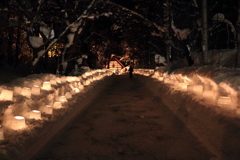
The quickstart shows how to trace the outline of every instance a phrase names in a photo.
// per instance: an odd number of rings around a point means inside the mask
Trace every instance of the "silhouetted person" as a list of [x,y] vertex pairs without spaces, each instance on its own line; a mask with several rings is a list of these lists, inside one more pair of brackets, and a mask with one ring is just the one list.
[[130,80],[132,78],[133,68],[130,64],[129,73]]

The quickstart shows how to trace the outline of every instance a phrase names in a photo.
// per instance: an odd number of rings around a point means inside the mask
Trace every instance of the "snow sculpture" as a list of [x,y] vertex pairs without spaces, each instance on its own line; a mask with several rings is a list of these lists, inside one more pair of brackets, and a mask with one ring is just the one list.
[[21,116],[15,116],[12,120],[11,127],[10,128],[14,129],[12,130],[17,130],[22,129],[26,127],[25,120],[25,118]]
[[[53,107],[54,109],[58,109],[63,108],[62,105],[62,103],[60,102],[54,102]],[[64,95],[64,97],[65,97],[65,96]]]
[[43,83],[42,88],[44,90],[48,90],[48,91],[52,89],[51,85],[49,81],[47,81]]
[[13,91],[8,90],[4,89],[1,91],[0,98],[0,100],[5,101],[12,101],[13,99]]
[[29,36],[29,41],[33,48],[37,48],[41,47],[44,43],[43,44],[43,39],[39,37],[35,36]]
[[34,85],[31,89],[31,94],[36,95],[40,95],[40,87],[36,85]]
[[29,118],[32,119],[37,119],[37,120],[41,119],[41,112],[37,110],[32,110],[30,113],[30,114]]

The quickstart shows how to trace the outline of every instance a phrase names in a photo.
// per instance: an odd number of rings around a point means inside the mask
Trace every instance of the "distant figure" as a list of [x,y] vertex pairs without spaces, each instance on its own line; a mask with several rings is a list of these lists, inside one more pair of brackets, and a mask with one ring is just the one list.
[[129,74],[130,80],[132,78],[133,68],[130,64],[129,70]]

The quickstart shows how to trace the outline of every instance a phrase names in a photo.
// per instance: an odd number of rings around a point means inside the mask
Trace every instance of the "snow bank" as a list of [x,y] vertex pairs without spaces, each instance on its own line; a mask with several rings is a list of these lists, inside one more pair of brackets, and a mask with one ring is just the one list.
[[[106,69],[104,70],[89,70],[77,76],[65,76],[59,77],[52,74],[37,74],[28,76],[23,78],[19,78],[15,80],[0,86],[0,110],[1,114],[0,141],[1,146],[0,149],[0,159],[17,159],[21,157],[20,159],[26,159],[43,147],[52,137],[78,113],[98,94],[107,82],[99,81],[113,73]],[[105,84],[103,85],[96,85],[97,81]]]
[[199,68],[182,68],[170,73],[166,71],[160,72],[154,72],[154,74],[145,76],[146,70],[139,71],[142,76],[138,76],[139,79],[150,88],[153,92],[161,97],[163,102],[178,116],[180,120],[184,122],[186,125],[199,139],[216,157],[216,159],[238,159],[240,155],[239,151],[240,147],[240,126],[239,119],[240,121],[239,100],[239,70],[226,68],[204,67]]

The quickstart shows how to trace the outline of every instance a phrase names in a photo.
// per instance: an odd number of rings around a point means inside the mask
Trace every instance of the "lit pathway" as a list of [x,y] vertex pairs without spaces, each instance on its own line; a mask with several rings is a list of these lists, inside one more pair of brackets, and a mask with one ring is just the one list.
[[158,98],[146,88],[135,78],[130,80],[126,74],[121,76],[115,76],[114,84],[110,85],[98,99],[92,103],[91,107],[77,117],[74,122],[49,145],[44,148],[46,149],[34,159],[39,160],[48,159],[55,160],[206,160],[211,159],[211,155],[184,126]]

